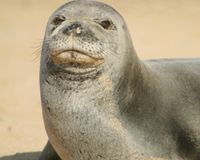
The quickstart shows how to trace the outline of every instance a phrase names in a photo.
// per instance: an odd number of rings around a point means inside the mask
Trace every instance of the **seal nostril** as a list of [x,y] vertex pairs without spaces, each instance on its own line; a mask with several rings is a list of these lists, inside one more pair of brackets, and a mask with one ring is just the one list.
[[73,33],[80,34],[81,34],[82,30],[82,25],[80,23],[76,22],[72,24],[63,29],[63,34],[68,34],[73,31],[75,32]]
[[63,33],[64,34],[66,35],[70,33],[68,32],[70,32],[68,27],[66,28],[64,28]]

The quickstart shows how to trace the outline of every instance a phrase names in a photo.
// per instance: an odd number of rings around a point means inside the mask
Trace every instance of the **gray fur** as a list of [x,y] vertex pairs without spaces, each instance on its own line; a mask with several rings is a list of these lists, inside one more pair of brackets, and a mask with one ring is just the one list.
[[[50,141],[41,156],[40,160],[53,160],[60,159],[58,155],[64,160],[142,160],[144,156],[160,157],[171,159],[177,159],[200,160],[200,154],[200,59],[182,60],[164,60],[140,61],[135,52],[132,43],[128,30],[124,21],[120,14],[110,7],[104,4],[93,1],[72,1],[59,8],[50,18],[47,27],[42,52],[40,78],[41,95],[44,121],[46,130]],[[94,71],[87,74],[71,74],[64,69],[63,66],[52,63],[50,55],[66,49],[73,47],[85,52],[92,56],[104,58],[105,62]],[[111,19],[114,25],[113,30],[105,30],[97,22],[105,19]],[[61,15],[67,18],[56,27],[52,23],[55,17]],[[75,32],[77,26],[81,27],[81,34]],[[138,158],[136,154],[144,155]]]

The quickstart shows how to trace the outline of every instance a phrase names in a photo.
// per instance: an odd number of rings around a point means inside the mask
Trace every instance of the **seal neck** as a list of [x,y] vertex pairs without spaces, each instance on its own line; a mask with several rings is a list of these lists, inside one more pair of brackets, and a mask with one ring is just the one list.
[[148,114],[148,113],[152,113],[152,110],[156,110],[156,106],[149,104],[152,102],[156,101],[156,95],[155,93],[157,89],[156,85],[156,81],[154,76],[153,73],[150,68],[137,58],[133,64],[132,62],[132,66],[127,66],[124,77],[119,81],[119,87],[115,92],[117,97],[121,98],[118,98],[118,102],[121,115],[136,122],[138,121],[140,124],[143,120],[144,121],[152,116],[152,114]]

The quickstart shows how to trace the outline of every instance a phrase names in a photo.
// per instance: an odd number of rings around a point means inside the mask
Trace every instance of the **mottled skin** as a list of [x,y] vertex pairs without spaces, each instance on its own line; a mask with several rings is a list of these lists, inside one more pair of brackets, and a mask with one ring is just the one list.
[[[140,61],[135,52],[132,43],[127,27],[122,17],[113,8],[101,3],[87,0],[85,1],[73,1],[62,6],[51,16],[47,26],[45,37],[42,50],[40,78],[41,94],[44,121],[49,140],[39,160],[142,160],[146,156],[161,157],[171,159],[177,159],[200,160],[200,154],[200,59],[182,60],[164,60]],[[96,57],[96,61],[101,60],[102,64],[94,67],[96,70],[89,71],[95,63],[90,59],[84,57],[85,62],[79,61],[82,66],[78,65],[74,62],[77,58],[65,58],[70,55],[72,57],[74,53],[64,54],[60,57],[51,56],[69,49],[76,49],[92,57]]]

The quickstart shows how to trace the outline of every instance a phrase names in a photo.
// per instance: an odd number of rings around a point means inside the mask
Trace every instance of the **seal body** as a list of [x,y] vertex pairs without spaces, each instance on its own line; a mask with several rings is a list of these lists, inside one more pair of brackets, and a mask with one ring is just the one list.
[[60,7],[50,18],[47,27],[44,40],[41,59],[40,82],[42,106],[45,126],[49,139],[49,141],[39,160],[56,160],[60,159],[65,160],[125,160],[144,159],[145,156],[150,157],[161,157],[171,159],[185,159],[198,160],[200,157],[200,95],[200,59],[182,60],[164,60],[140,61],[135,52],[132,43],[128,30],[124,21],[120,14],[109,6],[99,2],[91,1],[72,1]]

